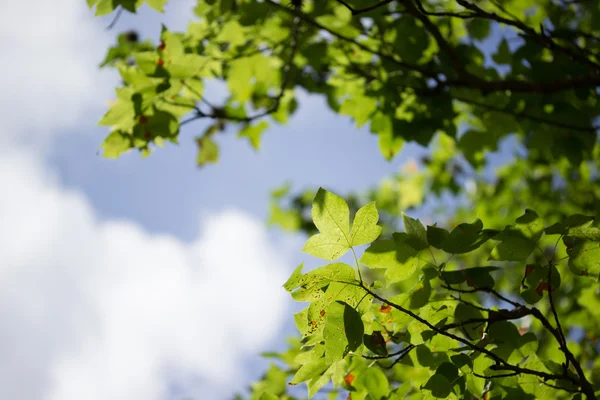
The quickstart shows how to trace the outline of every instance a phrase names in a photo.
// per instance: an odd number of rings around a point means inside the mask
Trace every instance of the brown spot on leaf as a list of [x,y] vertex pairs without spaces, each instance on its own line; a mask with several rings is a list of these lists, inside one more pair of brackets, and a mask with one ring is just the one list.
[[476,288],[477,286],[471,279],[468,275],[466,278],[466,282],[469,287],[471,287]]
[[391,306],[387,304],[381,305],[379,312],[388,314],[391,310]]
[[533,271],[534,267],[533,265],[528,264],[527,266],[526,264],[525,276],[527,276]]
[[548,284],[545,282],[540,282],[536,288],[535,291],[538,295],[543,295],[543,291],[546,290],[547,292],[548,288]]

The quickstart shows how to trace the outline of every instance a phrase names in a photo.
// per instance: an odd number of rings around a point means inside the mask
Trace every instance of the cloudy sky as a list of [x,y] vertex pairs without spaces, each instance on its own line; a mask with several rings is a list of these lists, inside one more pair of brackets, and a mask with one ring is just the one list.
[[301,97],[301,110],[288,126],[269,129],[259,154],[232,135],[221,137],[222,155],[219,165],[196,169],[193,136],[202,131],[202,124],[185,128],[179,146],[170,146],[143,160],[134,152],[114,161],[101,158],[96,152],[107,131],[96,126],[118,81],[114,73],[96,68],[119,31],[135,28],[146,38],[157,39],[161,22],[173,30],[186,28],[191,1],[172,0],[164,16],[145,9],[137,16],[124,16],[112,32],[105,29],[111,19],[95,19],[82,0],[31,0],[0,2],[0,119],[0,289],[0,398],[16,400],[143,399],[231,399],[233,391],[243,388],[266,367],[256,354],[280,347],[291,330],[291,302],[280,287],[296,264],[304,260],[314,267],[316,262],[299,253],[303,239],[265,228],[269,189],[291,180],[296,188],[323,186],[342,193],[361,189],[394,172],[415,153],[412,146],[390,164],[378,154],[376,137],[355,130],[349,120],[328,113],[320,99]]

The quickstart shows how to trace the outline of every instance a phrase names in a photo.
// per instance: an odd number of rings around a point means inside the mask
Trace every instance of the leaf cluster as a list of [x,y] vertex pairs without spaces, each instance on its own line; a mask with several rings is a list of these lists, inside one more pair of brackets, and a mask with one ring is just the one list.
[[[595,398],[596,371],[585,360],[598,354],[596,349],[584,350],[570,339],[569,331],[564,330],[557,306],[569,294],[564,283],[579,285],[593,291],[600,277],[600,257],[595,252],[600,234],[593,217],[574,214],[550,225],[530,208],[503,229],[485,229],[482,220],[459,223],[451,231],[434,225],[424,226],[419,220],[402,213],[404,231],[381,236],[376,205],[371,202],[357,210],[351,223],[349,206],[340,196],[320,188],[312,202],[312,217],[318,232],[308,239],[302,251],[319,258],[333,262],[303,274],[301,264],[283,286],[296,301],[307,302],[309,306],[293,316],[302,339],[286,353],[276,355],[288,365],[289,385],[307,384],[309,398],[317,395],[322,388],[329,388],[329,394],[347,391],[351,399],[450,398],[462,399],[481,398]],[[552,258],[533,263],[534,255],[548,239],[556,244],[553,252],[566,251],[567,256],[557,261]],[[521,292],[502,294],[502,279],[518,273]],[[272,393],[259,385],[254,387],[254,396],[284,396],[287,391],[284,385]],[[348,252],[353,255],[355,266],[336,261]],[[486,259],[488,265],[468,265],[473,256]],[[369,244],[359,258],[354,247]],[[600,304],[598,299],[588,309]]]

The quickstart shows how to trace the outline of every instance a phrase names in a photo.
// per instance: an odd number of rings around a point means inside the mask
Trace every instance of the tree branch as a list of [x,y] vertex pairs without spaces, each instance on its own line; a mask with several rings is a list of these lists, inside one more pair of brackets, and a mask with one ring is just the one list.
[[493,375],[482,375],[477,373],[473,371],[474,372],[472,372],[474,376],[485,379],[489,379],[509,377],[519,375],[519,372],[515,372],[503,374]]
[[388,4],[395,0],[384,0],[378,3],[371,6],[366,7],[359,9],[355,9],[345,1],[343,0],[336,0],[337,2],[341,4],[349,10],[351,11],[352,15],[357,15],[365,13],[371,11]]
[[451,96],[456,100],[465,103],[477,106],[493,111],[513,116],[518,119],[524,119],[532,121],[573,131],[592,133],[596,133],[599,127],[594,126],[590,127],[586,127],[563,123],[557,121],[553,121],[521,112],[516,112],[503,107],[499,107],[489,104],[469,99],[459,96]]
[[411,15],[420,21],[428,32],[434,37],[434,39],[440,48],[450,59],[453,68],[456,72],[459,78],[464,77],[470,79],[474,77],[466,71],[465,67],[452,47],[443,36],[437,26],[420,10],[424,10],[420,0],[414,0],[416,7],[409,1],[406,1],[405,4],[408,14]]
[[477,5],[466,0],[456,0],[461,6],[478,14],[478,17],[488,19],[514,27],[523,32],[527,36],[533,39],[546,48],[560,52],[569,56],[574,60],[578,61],[591,67],[597,71],[600,71],[600,65],[590,60],[589,58],[573,52],[571,49],[563,47],[554,42],[551,37],[539,33],[519,20],[512,20],[501,16],[495,13],[491,13],[484,10]]
[[553,265],[549,265],[548,276],[548,294],[550,307],[555,320],[557,326],[556,330],[558,334],[561,349],[565,354],[566,364],[565,369],[568,369],[569,365],[569,358],[567,355],[568,350],[567,345],[566,339],[560,323],[558,315],[556,309],[554,305],[552,293],[553,289],[551,281]]
[[472,289],[467,290],[454,288],[447,284],[442,286],[443,288],[459,293],[471,293],[482,292],[489,293],[493,295],[499,299],[507,303],[512,305],[516,308],[526,307],[525,306],[517,302],[511,300],[505,297],[498,292],[493,289],[489,288],[480,287]]
[[512,371],[517,373],[526,374],[537,376],[546,380],[566,380],[580,386],[580,382],[572,377],[567,375],[558,375],[516,366],[509,363],[494,353],[484,347],[480,347],[461,337],[455,335],[435,326],[426,320],[422,318],[413,312],[380,296],[376,293],[372,291],[362,283],[349,283],[360,287],[376,299],[398,310],[423,324],[436,333],[453,339],[465,345],[474,351],[482,353],[486,355],[496,362],[496,365],[501,366],[501,369]]
[[583,391],[589,399],[595,399],[595,392],[594,388],[587,378],[580,364],[571,351],[569,350],[565,336],[559,321],[558,315],[553,303],[552,296],[551,275],[553,266],[549,265],[548,282],[548,293],[551,309],[556,321],[557,327],[554,331],[557,338],[561,346],[561,349],[565,355],[566,361],[565,369],[568,369],[569,360],[573,365],[581,382],[582,393]]
[[402,61],[393,56],[388,55],[372,49],[368,46],[329,29],[311,18],[307,15],[299,10],[293,10],[271,0],[265,0],[265,2],[287,13],[298,17],[306,23],[322,30],[343,41],[350,43],[367,52],[398,65],[402,69],[421,73],[423,76],[430,77],[435,76],[435,73],[421,66],[408,63]]

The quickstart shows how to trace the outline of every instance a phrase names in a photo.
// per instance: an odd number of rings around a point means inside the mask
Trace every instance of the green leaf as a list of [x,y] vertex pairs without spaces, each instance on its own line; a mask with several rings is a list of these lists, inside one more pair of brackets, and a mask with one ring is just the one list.
[[355,282],[355,270],[347,264],[341,263],[333,263],[316,269],[302,275],[303,264],[299,265],[294,272],[283,286],[286,291],[291,292],[294,299],[298,301],[307,301],[316,299],[322,296],[321,288],[326,286],[333,282]]
[[546,228],[544,231],[546,234],[551,235],[555,234],[566,235],[570,232],[571,228],[582,229],[589,227],[590,225],[595,219],[593,216],[588,216],[580,214],[574,214],[565,218],[562,222],[558,222]]
[[216,41],[229,43],[234,46],[242,45],[246,40],[244,33],[244,29],[237,21],[233,20],[223,25],[218,36],[217,35]]
[[427,304],[431,295],[431,285],[428,279],[422,279],[410,292],[410,300],[409,309],[417,309],[422,307]]
[[356,126],[360,127],[369,120],[370,116],[376,109],[376,100],[370,97],[357,95],[347,99],[342,103],[339,114],[351,116],[356,122]]
[[302,270],[305,263],[301,263],[294,271],[283,286],[285,290],[289,292],[303,284],[304,280],[303,281],[304,278],[302,274]]
[[483,40],[487,38],[490,34],[491,30],[491,25],[489,19],[479,18],[474,18],[466,21],[466,26],[468,31],[470,35],[474,38],[478,40]]
[[390,393],[388,400],[401,400],[405,399],[408,393],[412,390],[412,386],[411,382],[403,382],[403,383]]
[[410,237],[407,241],[414,249],[419,250],[425,249],[429,247],[429,244],[427,240],[427,233],[424,227],[418,219],[414,219],[408,216],[402,212],[402,215],[406,232]]
[[362,245],[370,243],[377,239],[381,232],[382,228],[377,225],[379,217],[375,204],[375,202],[371,202],[358,210],[354,219],[352,227],[351,238],[352,246]]
[[196,140],[198,147],[197,165],[201,167],[207,164],[212,163],[217,163],[219,156],[219,149],[217,144],[212,140],[210,136],[204,136]]
[[453,363],[447,362],[442,362],[436,370],[436,374],[444,375],[450,383],[452,385],[457,382],[459,376],[459,372],[457,367]]
[[322,357],[315,360],[312,360],[303,365],[296,373],[290,384],[293,385],[310,380],[321,375],[326,371],[330,364],[325,358],[326,357]]
[[446,240],[449,236],[449,232],[442,228],[439,228],[435,226],[428,226],[426,232],[427,236],[427,240],[434,248],[442,249]]
[[242,58],[236,60],[230,64],[230,67],[228,71],[227,83],[234,99],[241,103],[243,103],[250,99],[253,89],[251,82],[253,75],[253,66],[248,58]]
[[464,366],[469,366],[469,368],[472,368],[473,363],[471,358],[465,354],[461,353],[460,353],[450,357],[455,366],[460,369]]
[[481,243],[479,241],[483,227],[482,221],[478,219],[471,224],[465,223],[460,224],[451,231],[444,243],[443,250],[449,253],[456,254],[468,253],[478,247]]
[[[530,304],[533,304],[539,301],[543,296],[543,292],[549,290],[548,280],[549,270],[549,266],[541,266],[538,264],[529,264],[526,266],[525,277],[522,283],[522,288],[521,295],[526,302]],[[556,267],[552,265],[552,280],[551,282],[553,290],[555,290],[560,287],[561,283],[560,273]]]
[[[355,285],[350,285],[345,283],[331,282],[330,284],[322,288],[326,291],[322,294],[318,291],[314,292],[312,298],[311,302],[308,308],[306,323],[307,325],[307,334],[318,334],[322,332],[324,328],[327,315],[326,309],[331,304],[337,300],[342,301],[354,307],[362,313],[369,309],[372,300],[372,296],[365,296],[364,290]],[[294,292],[293,296],[296,300],[299,297]]]
[[319,233],[309,238],[302,250],[302,251],[314,256],[327,260],[336,260],[345,254],[350,247],[348,245],[345,237],[341,236],[328,235],[323,233]]
[[166,70],[171,78],[177,78],[184,79],[193,77],[199,74],[203,65],[207,62],[206,58],[195,54],[186,54],[167,61],[164,65]]
[[524,236],[523,230],[513,227],[507,226],[503,232],[496,236],[494,240],[500,241],[492,251],[489,260],[508,261],[522,261],[526,260],[536,247],[536,241],[530,239]]
[[377,355],[383,356],[387,356],[388,353],[386,343],[381,331],[373,331],[372,334],[365,334],[363,340],[364,343],[367,348],[368,349]]
[[589,240],[581,239],[576,242],[573,248],[569,250],[569,260],[568,264],[570,269],[574,274],[591,278],[597,282],[600,278],[600,243],[595,240]]
[[507,39],[503,37],[498,46],[496,53],[492,55],[492,59],[498,64],[510,64],[512,60],[512,55],[509,48]]
[[573,228],[569,228],[568,235],[572,237],[577,238],[593,241],[600,241],[600,229],[593,227],[577,227]]
[[452,391],[452,385],[444,375],[438,374],[436,373],[429,379],[424,387],[424,389],[430,390],[432,395],[437,398],[447,398]]
[[377,400],[385,399],[389,393],[389,382],[385,374],[378,368],[368,368],[357,377],[355,385],[354,385],[358,390],[365,389],[369,394],[372,399]]
[[450,232],[435,226],[427,226],[427,241],[434,247],[440,249],[452,254],[462,254],[470,252],[476,249],[493,237],[497,236],[498,232],[494,230],[484,229],[481,220],[477,219],[472,224],[464,223],[460,224]]
[[[133,128],[135,121],[135,110],[133,101],[131,101],[129,96],[129,99],[119,98],[117,101],[102,118],[98,123],[98,125],[111,127],[115,130],[120,130],[127,131]],[[132,93],[129,89],[127,92]]]
[[386,268],[385,275],[388,284],[408,279],[415,271],[420,261],[416,256],[418,252],[406,243],[392,240],[380,240],[375,242],[367,248],[360,259],[360,263],[370,268]]
[[342,301],[337,301],[330,304],[326,310],[326,322],[323,334],[325,342],[325,357],[328,363],[332,363],[345,357],[348,352],[356,351],[362,343],[364,331],[364,326],[359,313],[352,307]]
[[351,240],[349,228],[349,208],[345,201],[340,197],[332,193],[320,188],[317,193],[313,202],[312,211],[312,217],[314,222],[320,233],[309,238],[302,250],[303,251],[314,256],[328,260],[336,260],[345,254],[351,248]]
[[146,0],[149,6],[159,12],[164,12],[164,6],[167,2],[169,0]]
[[271,204],[270,213],[268,223],[268,225],[278,225],[284,230],[290,232],[294,232],[298,231],[301,227],[302,223],[302,217],[297,211],[293,210],[286,210],[281,208],[276,204]]
[[422,267],[422,271],[425,277],[430,280],[437,278],[439,275],[439,270],[437,266],[433,264],[428,263]]
[[340,196],[320,188],[317,193],[313,202],[312,213],[313,221],[320,232],[332,232],[347,238],[349,231],[349,209],[347,204]]
[[528,209],[525,212],[525,214],[516,219],[516,223],[515,228],[522,233],[523,237],[527,238],[533,241],[538,241],[542,235],[544,230],[543,222],[536,212],[532,210]]
[[379,147],[382,155],[390,162],[394,157],[402,148],[404,144],[402,137],[394,135],[392,120],[390,116],[385,114],[377,110],[371,119],[370,130],[373,133],[378,135],[379,139]]
[[491,272],[498,269],[498,267],[490,266],[483,267],[479,267],[467,268],[462,270],[448,271],[443,271],[441,274],[444,281],[451,285],[460,284],[466,282],[470,287],[493,288],[494,284],[494,280],[490,273]]
[[131,11],[135,11],[135,4],[136,0],[98,0],[95,2],[96,8],[95,16],[102,16],[107,15],[114,11],[117,7],[121,6],[125,9]]
[[[482,319],[483,317],[481,311],[471,306],[461,303],[456,306],[454,314],[455,319],[460,322],[463,323],[470,320]],[[485,322],[480,322],[478,323],[470,323],[463,326],[462,330],[467,337],[473,340],[481,339],[484,329]]]
[[488,331],[488,340],[495,343],[504,344],[509,344],[514,347],[517,346],[520,339],[520,335],[518,330],[516,326],[512,323],[508,321],[497,321],[489,324]]
[[378,213],[374,202],[368,204],[358,210],[353,222],[352,231],[349,230],[349,209],[347,203],[339,196],[320,188],[313,201],[312,214],[313,220],[320,233],[309,238],[302,250],[308,254],[329,260],[337,259],[346,253],[352,246],[370,243],[380,235],[382,229],[377,225]]
[[119,131],[113,131],[104,141],[102,145],[103,152],[103,156],[107,158],[118,158],[122,154],[132,148],[132,140],[130,136]]
[[262,121],[257,124],[253,125],[246,125],[238,134],[239,137],[247,137],[250,141],[251,144],[256,151],[260,148],[260,139],[263,132],[267,129],[269,125],[266,121]]
[[301,336],[306,336],[308,333],[308,327],[309,327],[307,323],[308,319],[308,308],[305,308],[299,312],[294,314],[294,322],[298,331],[303,335]]

